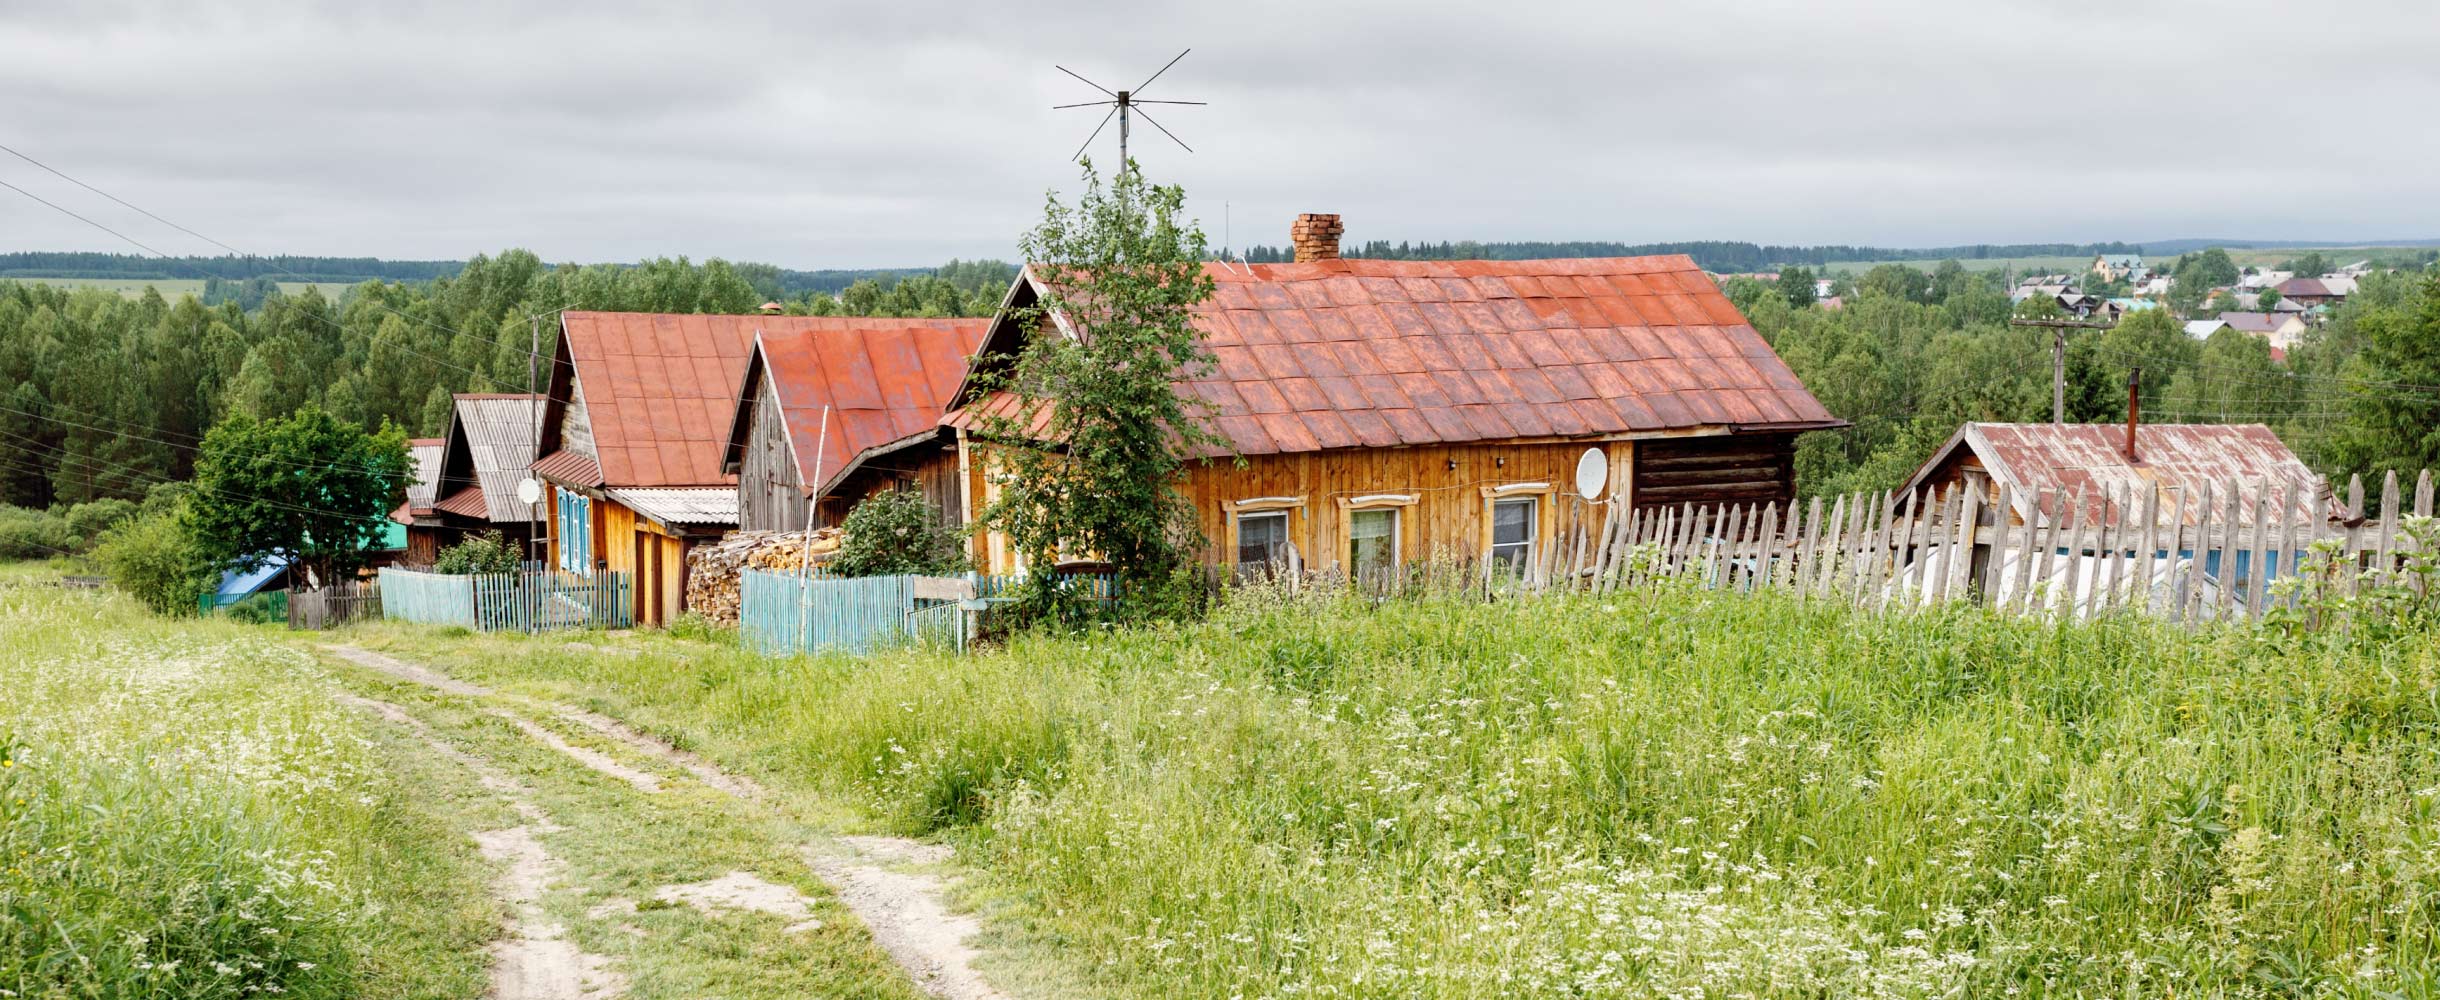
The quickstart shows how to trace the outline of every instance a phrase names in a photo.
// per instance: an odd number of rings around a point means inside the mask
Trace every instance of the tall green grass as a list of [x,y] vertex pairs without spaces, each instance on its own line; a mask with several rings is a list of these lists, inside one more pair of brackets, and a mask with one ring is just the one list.
[[1012,643],[1006,651],[963,657],[918,653],[774,662],[674,643],[666,656],[604,656],[510,643],[472,669],[588,697],[801,786],[853,798],[891,827],[950,835],[1016,906],[1021,926],[1137,996],[1429,996],[2432,995],[2440,951],[2440,641],[2427,634],[2374,642],[2114,620],[2064,626],[1964,610],[1871,617],[1775,597],[1667,589],[1498,603],[1243,596],[1200,625]]
[[305,655],[266,633],[224,623],[170,622],[147,615],[122,596],[18,587],[0,591],[0,997],[261,997],[470,996],[480,991],[484,965],[479,946],[497,923],[483,896],[483,871],[465,841],[436,819],[427,776],[393,759],[361,718],[333,702],[328,683]]

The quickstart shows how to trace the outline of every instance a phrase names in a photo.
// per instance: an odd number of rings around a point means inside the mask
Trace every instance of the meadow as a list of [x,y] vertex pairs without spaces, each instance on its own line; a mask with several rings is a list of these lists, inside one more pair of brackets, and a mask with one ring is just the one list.
[[352,636],[507,688],[580,702],[628,717],[782,787],[852,803],[872,826],[948,839],[981,874],[972,894],[1015,953],[1073,966],[1114,995],[1161,997],[2432,995],[2440,956],[2440,648],[2427,633],[2379,640],[2217,628],[2180,630],[2129,618],[2063,626],[1964,609],[1870,617],[1790,600],[1663,588],[1505,603],[1242,594],[1205,623],[1074,637],[1017,637],[1001,652],[762,660],[714,642],[638,636],[641,655],[604,655],[589,645],[372,626]]
[[484,986],[483,943],[496,933],[497,915],[487,896],[488,871],[451,820],[465,779],[406,755],[333,697],[329,677],[278,632],[227,623],[160,620],[112,591],[62,592],[31,571],[0,574],[0,997],[472,997]]

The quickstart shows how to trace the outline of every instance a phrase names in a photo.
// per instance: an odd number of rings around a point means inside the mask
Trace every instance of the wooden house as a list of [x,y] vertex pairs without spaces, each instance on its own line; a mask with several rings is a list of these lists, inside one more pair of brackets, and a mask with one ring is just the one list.
[[407,441],[415,477],[408,485],[404,502],[389,515],[392,520],[404,526],[405,546],[398,560],[400,564],[412,566],[429,565],[442,547],[454,541],[453,531],[436,508],[440,464],[445,438],[420,438]]
[[[2258,424],[2141,424],[2133,428],[2118,424],[1967,423],[1918,469],[1905,491],[1971,489],[1987,504],[1997,504],[2004,486],[2017,500],[2011,523],[2057,518],[2081,495],[2080,523],[2118,524],[2122,516],[2121,502],[2141,506],[2147,494],[2158,494],[2160,511],[2179,510],[2178,497],[2186,497],[2184,520],[2192,524],[2206,482],[2225,498],[2233,482],[2250,491],[2267,484],[2292,497],[2316,495],[2316,503],[2334,512],[2317,476],[2267,426]],[[2105,502],[2104,497],[2129,497],[2133,500]]]
[[632,574],[636,621],[663,624],[683,610],[685,552],[736,527],[736,478],[722,471],[721,452],[735,397],[758,328],[782,317],[573,312],[565,313],[552,362],[533,473],[544,481],[546,559],[560,571],[587,576],[604,570]]
[[[1217,368],[1179,388],[1204,404],[1244,465],[1219,457],[1190,467],[1180,487],[1198,510],[1208,563],[1245,568],[1277,564],[1363,576],[1432,557],[1532,565],[1544,547],[1599,528],[1600,500],[1623,494],[1632,506],[1791,500],[1793,441],[1799,433],[1845,425],[1825,410],[1699,268],[1685,256],[1527,261],[1337,260],[1335,216],[1307,216],[1298,221],[1293,264],[1206,264],[1217,290],[1193,315]],[[985,441],[988,413],[1008,411],[1008,397],[984,395],[970,373],[946,422],[959,434],[969,515],[997,496],[991,448],[1032,443]],[[1029,335],[1063,335],[1027,329],[1016,317],[1046,294],[1040,276],[1030,268],[1018,280],[975,360],[975,373],[1004,369]],[[1000,536],[985,532],[974,539],[976,559],[993,572],[1012,571],[1019,561]]]
[[457,540],[472,533],[493,532],[518,545],[528,559],[542,558],[527,545],[537,531],[539,508],[518,499],[518,488],[534,459],[545,397],[540,394],[506,393],[462,393],[454,395],[451,422],[443,441],[438,472],[436,511]]
[[953,436],[939,421],[988,325],[987,319],[916,319],[793,317],[766,322],[751,353],[729,425],[723,471],[737,477],[739,526],[748,530],[802,530],[813,502],[814,527],[836,525],[860,499],[889,488],[916,488],[932,501],[943,522],[956,527],[965,523]]

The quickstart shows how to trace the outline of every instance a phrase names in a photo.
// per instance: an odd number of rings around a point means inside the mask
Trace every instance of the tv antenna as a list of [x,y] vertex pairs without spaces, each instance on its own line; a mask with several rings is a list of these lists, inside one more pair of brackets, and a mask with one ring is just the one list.
[[1176,100],[1147,100],[1139,97],[1142,90],[1191,52],[1191,48],[1183,51],[1142,83],[1131,89],[1113,91],[1063,66],[1054,67],[1107,95],[1109,99],[1054,106],[1054,110],[1085,107],[1110,106],[1110,110],[1072,159],[1081,159],[1092,142],[1114,117],[1120,126],[1118,135],[1122,170],[1127,161],[1132,115],[1141,115],[1180,147],[1192,154],[1193,149],[1141,109],[1140,105],[1157,104],[1202,106],[1207,102]]

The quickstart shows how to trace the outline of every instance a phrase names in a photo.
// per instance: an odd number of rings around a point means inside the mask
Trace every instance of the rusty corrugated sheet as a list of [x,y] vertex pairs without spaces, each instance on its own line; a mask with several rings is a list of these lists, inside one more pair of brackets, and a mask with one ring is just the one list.
[[720,471],[730,411],[758,329],[780,329],[800,318],[756,315],[717,316],[573,311],[563,314],[562,328],[589,424],[602,482],[626,486],[716,486],[735,482]]
[[[819,317],[779,317],[790,321],[786,326],[763,329],[760,350],[788,427],[802,483],[814,484],[817,459],[824,478],[835,478],[863,453],[936,429],[990,323],[988,319],[935,319]],[[826,452],[816,455],[823,442],[824,406],[830,407]]]
[[605,483],[602,472],[596,460],[574,451],[559,450],[533,463],[532,471],[540,476],[576,486],[597,487]]
[[[1922,487],[1962,449],[1976,457],[1997,485],[2047,492],[2038,514],[2056,518],[2080,489],[2085,497],[2081,522],[2098,517],[2115,524],[2117,511],[2104,512],[2102,497],[2133,490],[2139,505],[2144,490],[2159,491],[2164,520],[2180,495],[2187,497],[2185,521],[2193,524],[2204,483],[2211,483],[2220,511],[2232,482],[2248,493],[2263,483],[2285,488],[2293,495],[2311,495],[2320,489],[2319,479],[2265,424],[2143,424],[2137,429],[2135,462],[2124,455],[2124,424],[1968,423],[1918,473],[1909,489]],[[2249,496],[2242,503],[2241,516],[2251,520],[2255,510]],[[2323,513],[2334,512],[2325,495],[2318,503]]]
[[1215,408],[1215,426],[1244,454],[1707,429],[1794,430],[1839,426],[1702,271],[1683,255],[1528,261],[1394,261],[1365,259],[1276,264],[1213,263],[1205,267],[1216,288],[1194,319],[1216,368],[1184,389]]

